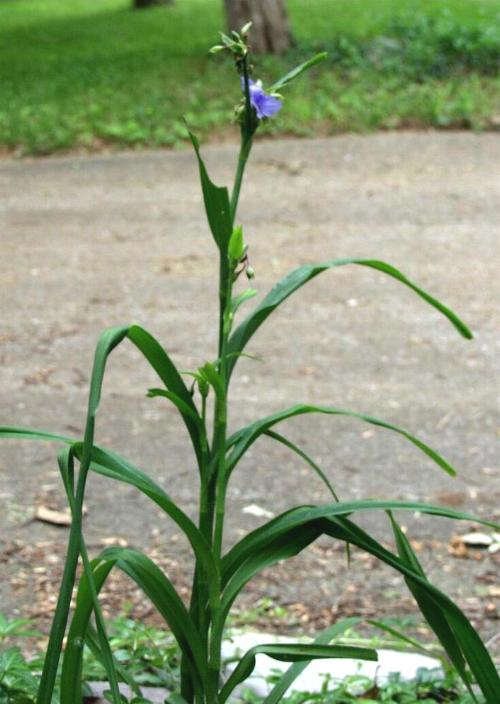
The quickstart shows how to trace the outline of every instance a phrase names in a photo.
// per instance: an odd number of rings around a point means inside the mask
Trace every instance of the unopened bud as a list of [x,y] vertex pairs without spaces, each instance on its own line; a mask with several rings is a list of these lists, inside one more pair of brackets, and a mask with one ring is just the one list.
[[243,238],[243,232],[241,226],[236,226],[233,231],[230,238],[229,242],[228,249],[229,258],[235,262],[239,262],[244,253],[245,249]]
[[209,390],[209,384],[206,380],[201,378],[202,377],[198,377],[197,380],[198,389],[202,397],[205,398],[208,396]]
[[253,22],[249,21],[242,27],[240,33],[243,36],[247,36],[250,31],[252,27],[252,23]]
[[252,266],[247,266],[245,270],[246,275],[249,280],[253,279],[255,276],[255,272]]

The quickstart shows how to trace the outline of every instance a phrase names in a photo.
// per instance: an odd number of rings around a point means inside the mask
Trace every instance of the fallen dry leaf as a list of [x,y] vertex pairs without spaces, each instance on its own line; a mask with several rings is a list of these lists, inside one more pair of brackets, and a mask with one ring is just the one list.
[[45,506],[38,506],[35,511],[34,518],[36,520],[54,525],[63,526],[69,526],[71,523],[71,514],[68,508],[62,511],[51,509]]

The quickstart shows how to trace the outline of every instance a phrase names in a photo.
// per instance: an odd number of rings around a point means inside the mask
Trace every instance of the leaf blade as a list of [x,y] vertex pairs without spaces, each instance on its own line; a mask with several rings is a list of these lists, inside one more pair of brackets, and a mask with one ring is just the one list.
[[376,661],[378,657],[376,651],[372,649],[337,645],[299,644],[262,644],[254,647],[247,651],[221,690],[219,695],[221,704],[225,702],[235,687],[249,677],[255,667],[257,654],[263,654],[282,662],[308,662],[313,659],[330,659],[334,658],[343,659],[348,658],[372,661]]
[[361,420],[366,423],[387,429],[400,435],[417,447],[440,467],[451,476],[456,476],[456,470],[438,453],[425,443],[405,430],[397,426],[372,416],[343,409],[324,406],[317,406],[305,404],[298,404],[289,408],[261,419],[238,431],[229,438],[227,445],[235,447],[228,459],[228,471],[231,472],[248,448],[263,434],[276,424],[293,417],[313,413],[332,415],[346,416]]
[[[446,317],[462,336],[468,339],[472,339],[472,333],[462,320],[449,308],[415,284],[397,269],[388,263],[376,260],[356,258],[330,260],[324,263],[305,265],[295,269],[277,283],[254,310],[236,329],[231,336],[228,346],[228,353],[241,352],[251,337],[275,309],[286,299],[302,286],[323,272],[333,268],[351,264],[363,266],[377,270],[395,279],[412,290],[420,297]],[[228,364],[229,375],[234,368],[238,357],[234,357]]]
[[202,190],[206,214],[210,229],[214,239],[221,253],[226,253],[233,228],[232,224],[230,202],[228,189],[225,187],[218,187],[211,180],[209,176],[204,162],[201,156],[199,142],[193,133],[188,128],[188,133],[194,149],[198,163]]
[[304,72],[315,65],[321,62],[327,58],[327,52],[321,52],[299,65],[290,71],[269,87],[269,92],[276,92],[287,85]]

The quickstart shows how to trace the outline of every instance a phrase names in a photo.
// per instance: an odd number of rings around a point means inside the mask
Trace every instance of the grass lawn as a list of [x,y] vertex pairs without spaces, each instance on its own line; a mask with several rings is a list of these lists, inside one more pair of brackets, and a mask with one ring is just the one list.
[[[222,0],[176,0],[174,5],[132,12],[130,0],[2,0],[0,7],[0,148],[24,154],[45,154],[73,148],[97,148],[103,144],[160,146],[174,145],[185,139],[183,115],[200,135],[220,135],[240,97],[238,81],[226,60],[208,55],[206,50],[217,41],[219,29],[223,27]],[[257,60],[256,74],[269,82],[316,50],[329,50],[329,59],[286,93],[286,108],[265,128],[274,134],[307,135],[406,127],[454,127],[482,129],[498,126],[500,107],[500,0],[287,0],[297,47],[284,58],[267,57]]]

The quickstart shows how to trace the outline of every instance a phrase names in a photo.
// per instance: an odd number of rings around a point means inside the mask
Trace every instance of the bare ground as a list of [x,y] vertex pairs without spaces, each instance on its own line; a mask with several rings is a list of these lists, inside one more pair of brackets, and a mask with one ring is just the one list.
[[[403,439],[350,420],[308,416],[288,422],[287,432],[322,464],[342,498],[392,497],[441,503],[492,519],[499,519],[500,474],[496,461],[498,355],[499,141],[493,134],[402,133],[318,140],[262,142],[255,149],[239,210],[260,292],[298,264],[337,257],[362,256],[388,260],[456,310],[475,331],[475,340],[467,342],[437,313],[391,279],[363,268],[347,267],[322,275],[289,301],[256,336],[247,350],[264,358],[263,364],[242,358],[233,382],[231,423],[234,427],[297,402],[313,402],[371,413],[407,428],[441,451],[460,472],[453,481]],[[184,151],[0,162],[1,257],[0,424],[28,425],[79,436],[82,432],[93,349],[99,332],[107,326],[137,321],[159,337],[181,369],[192,369],[215,355],[215,248],[205,225],[193,154]],[[53,446],[7,441],[0,445],[0,611],[35,615],[46,627],[60,575],[67,530],[31,520],[36,506],[64,507]],[[131,346],[124,346],[111,359],[97,431],[98,442],[120,451],[153,475],[191,516],[196,514],[196,477],[185,433],[174,412],[159,400],[145,399],[145,391],[157,381]],[[349,571],[341,547],[323,541],[301,557],[254,580],[239,604],[248,608],[264,595],[289,606],[292,625],[317,626],[346,614],[397,615],[414,611],[400,578],[356,553]],[[497,634],[500,605],[499,554],[467,550],[453,537],[471,530],[471,525],[400,514],[432,579],[457,599],[487,639]],[[120,540],[158,556],[185,595],[191,568],[188,548],[175,529],[133,489],[93,476],[88,491],[86,529],[91,550]],[[229,496],[228,544],[263,520],[242,511],[251,503],[275,513],[295,504],[328,500],[316,477],[283,447],[262,439],[235,473]],[[212,174],[218,183],[229,182],[235,158],[235,146],[225,145],[204,150]],[[133,602],[137,615],[149,615],[150,607],[122,580],[115,580],[105,596],[108,610],[119,609],[122,597]],[[383,517],[363,516],[362,523],[390,541]]]

